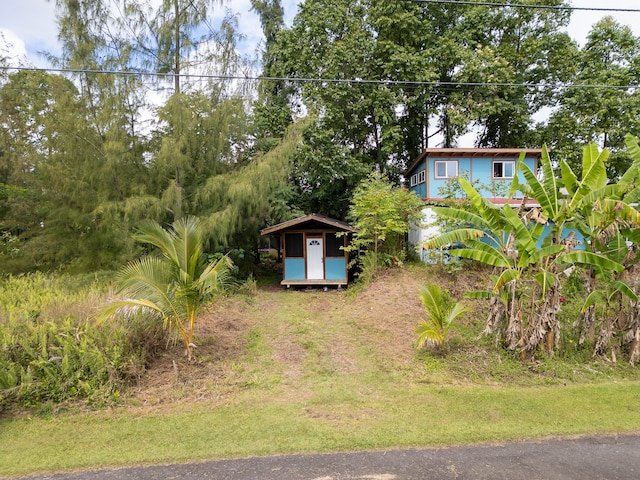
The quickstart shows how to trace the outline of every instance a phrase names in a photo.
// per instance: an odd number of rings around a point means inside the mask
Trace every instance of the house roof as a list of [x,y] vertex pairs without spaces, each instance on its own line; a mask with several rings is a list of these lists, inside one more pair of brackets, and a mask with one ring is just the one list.
[[340,231],[357,232],[358,229],[345,222],[321,215],[313,213],[306,215],[260,230],[262,235],[267,235],[275,233],[295,227],[303,227],[312,228],[320,226],[331,227]]
[[429,157],[447,157],[466,158],[475,157],[498,158],[517,158],[523,151],[529,157],[533,156],[537,158],[541,156],[542,149],[538,148],[428,148],[423,151],[410,166],[406,171],[412,171],[418,163]]

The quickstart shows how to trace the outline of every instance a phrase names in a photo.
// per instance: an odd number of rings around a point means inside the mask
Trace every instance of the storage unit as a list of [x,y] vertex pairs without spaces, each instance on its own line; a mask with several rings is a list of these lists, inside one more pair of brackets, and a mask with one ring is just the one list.
[[327,286],[332,285],[340,287],[347,285],[349,276],[348,271],[349,257],[348,252],[344,251],[351,237],[357,230],[347,223],[317,214],[310,214],[261,230],[262,235],[279,235],[279,259],[283,264],[283,279],[281,284],[288,287],[300,285],[312,285]]

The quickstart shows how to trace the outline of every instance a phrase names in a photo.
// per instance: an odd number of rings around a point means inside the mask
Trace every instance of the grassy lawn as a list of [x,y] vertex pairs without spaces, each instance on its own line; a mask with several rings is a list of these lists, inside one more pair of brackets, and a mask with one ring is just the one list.
[[414,385],[367,389],[361,385],[354,389],[345,381],[327,382],[303,400],[278,400],[278,392],[248,392],[226,405],[197,404],[190,407],[169,408],[160,413],[140,415],[133,409],[78,415],[63,414],[46,418],[24,418],[2,421],[0,433],[0,475],[10,475],[93,467],[160,463],[298,452],[328,452],[332,451],[451,445],[479,442],[497,442],[565,435],[631,432],[640,430],[640,382],[569,386],[515,387]]
[[[389,273],[355,296],[346,292],[288,292],[273,288],[260,289],[254,296],[228,298],[203,315],[198,334],[198,362],[188,364],[177,346],[159,357],[136,386],[123,395],[122,405],[107,410],[85,411],[69,405],[66,411],[43,411],[0,419],[0,475],[9,476],[77,469],[304,452],[326,452],[498,442],[559,436],[640,431],[640,375],[637,368],[621,363],[583,361],[569,356],[524,364],[494,347],[492,339],[476,339],[484,321],[481,306],[455,330],[449,354],[414,349],[413,327],[422,314],[417,292],[430,271],[423,268],[408,268]],[[450,278],[447,286],[457,295],[457,289],[467,288],[460,279]]]

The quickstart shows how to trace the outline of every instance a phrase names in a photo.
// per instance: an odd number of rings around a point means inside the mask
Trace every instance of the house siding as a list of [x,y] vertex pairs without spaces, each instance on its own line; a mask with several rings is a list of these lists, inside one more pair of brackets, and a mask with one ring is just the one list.
[[[478,190],[485,198],[504,199],[512,182],[512,178],[498,179],[493,177],[494,162],[518,162],[520,153],[518,149],[513,149],[511,154],[505,154],[503,150],[498,154],[484,154],[479,150],[473,150],[473,155],[467,155],[456,153],[433,155],[426,154],[420,157],[407,172],[407,179],[409,183],[409,189],[425,200],[442,200],[448,192],[448,186],[453,178],[436,178],[436,162],[447,161],[457,162],[457,174],[476,184]],[[523,161],[534,173],[537,168],[537,157],[529,154]],[[416,181],[420,178],[421,172],[424,172],[424,182]],[[518,173],[518,181],[525,182],[522,174]],[[522,198],[522,192],[516,192],[516,198]]]

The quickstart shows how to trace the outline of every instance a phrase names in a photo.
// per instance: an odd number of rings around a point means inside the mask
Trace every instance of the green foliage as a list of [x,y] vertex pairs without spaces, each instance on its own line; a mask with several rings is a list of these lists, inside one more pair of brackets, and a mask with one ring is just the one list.
[[461,303],[457,302],[454,303],[446,291],[443,291],[439,285],[434,283],[427,283],[420,293],[420,299],[426,311],[426,319],[421,321],[415,329],[417,336],[417,346],[421,347],[427,344],[434,345],[439,347],[446,346],[448,342],[449,331],[453,324],[453,322],[468,311]]
[[[635,88],[579,88],[565,90],[559,97],[560,108],[552,114],[544,131],[544,138],[550,145],[558,158],[564,158],[578,175],[582,167],[580,163],[582,145],[592,142],[612,151],[611,158],[606,167],[609,178],[616,178],[623,174],[632,161],[628,153],[624,151],[624,137],[627,132],[637,136],[640,132],[640,121],[635,113],[640,105],[640,97]],[[606,17],[592,27],[585,44],[576,56],[572,83],[583,85],[616,86],[623,85],[638,86],[637,66],[640,55],[640,42],[629,27],[620,24],[610,17]]]
[[159,249],[161,256],[146,256],[123,267],[117,276],[119,291],[126,298],[113,302],[102,310],[101,319],[107,319],[119,314],[129,318],[132,314],[149,314],[162,320],[164,327],[176,333],[184,343],[188,359],[191,360],[195,322],[203,303],[214,295],[223,291],[230,277],[231,260],[225,255],[217,261],[207,263],[202,248],[202,228],[199,220],[194,217],[187,217],[173,223],[172,227],[166,231],[156,222],[148,222],[142,225],[136,239],[141,242],[150,244]]
[[129,381],[141,375],[149,358],[163,338],[163,332],[143,317],[138,317],[126,326],[118,325],[111,328],[97,327],[90,319],[96,305],[106,292],[107,284],[100,276],[45,275],[38,273],[19,277],[8,277],[0,281],[0,410],[10,408],[15,405],[22,407],[40,407],[45,404],[83,401],[99,406],[116,402]]
[[408,231],[410,221],[418,221],[420,217],[420,212],[423,206],[421,200],[413,193],[403,188],[392,185],[386,177],[377,172],[372,172],[358,187],[354,194],[349,216],[353,223],[353,226],[360,230],[354,234],[349,250],[367,249],[373,260],[374,270],[378,268],[381,255],[397,263],[404,259],[406,252],[405,236]]
[[[550,356],[560,339],[561,328],[557,317],[562,305],[560,293],[562,273],[578,265],[591,278],[605,279],[609,283],[607,298],[618,298],[623,295],[635,303],[637,296],[631,287],[617,278],[635,255],[631,255],[621,233],[629,234],[640,225],[640,215],[633,206],[625,201],[631,185],[638,175],[636,162],[617,182],[608,183],[605,165],[610,153],[592,144],[584,148],[581,175],[576,175],[568,163],[561,159],[559,173],[554,170],[547,148],[543,148],[540,167],[543,174],[542,179],[521,160],[517,167],[528,183],[521,185],[515,178],[510,191],[523,189],[528,197],[538,202],[541,209],[528,212],[505,205],[501,208],[489,202],[463,177],[460,184],[470,201],[471,211],[455,208],[433,208],[439,215],[454,220],[459,226],[426,243],[425,248],[441,248],[455,242],[461,244],[461,248],[450,250],[450,254],[482,263],[498,269],[493,282],[490,312],[485,333],[497,332],[501,328],[509,349],[519,349],[523,358],[531,358],[542,344]],[[588,301],[583,309],[583,330],[589,330],[594,323],[596,293],[592,282],[586,293]],[[611,335],[613,320],[604,320],[600,333],[600,345],[606,345]],[[583,250],[575,249],[570,228],[581,233],[585,240]],[[637,146],[629,139],[631,154],[638,155]],[[544,224],[549,228],[549,234],[542,238]],[[605,348],[596,346],[596,351],[602,352]],[[629,320],[631,326],[636,320]]]

